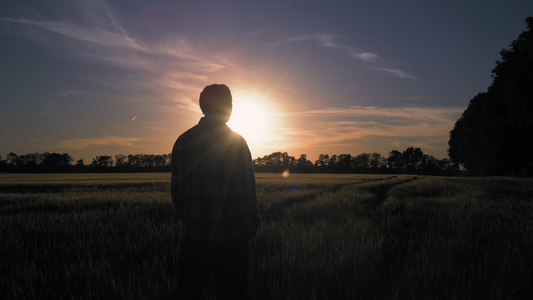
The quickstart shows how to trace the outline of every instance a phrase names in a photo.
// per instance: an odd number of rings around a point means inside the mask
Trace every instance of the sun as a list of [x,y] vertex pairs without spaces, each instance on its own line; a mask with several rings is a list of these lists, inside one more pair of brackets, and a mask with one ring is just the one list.
[[273,126],[272,113],[271,105],[265,97],[256,94],[248,93],[246,94],[238,95],[234,95],[233,100],[233,110],[230,120],[227,124],[232,130],[242,135],[249,143],[264,140],[271,134]]

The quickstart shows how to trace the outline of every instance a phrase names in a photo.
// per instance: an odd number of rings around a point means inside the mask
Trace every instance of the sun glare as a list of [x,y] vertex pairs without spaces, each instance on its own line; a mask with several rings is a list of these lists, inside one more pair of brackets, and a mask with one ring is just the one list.
[[272,113],[271,107],[267,100],[264,97],[251,94],[247,94],[243,95],[234,95],[233,106],[233,110],[230,121],[227,123],[230,128],[244,137],[248,143],[264,140],[271,134],[273,121],[271,117]]

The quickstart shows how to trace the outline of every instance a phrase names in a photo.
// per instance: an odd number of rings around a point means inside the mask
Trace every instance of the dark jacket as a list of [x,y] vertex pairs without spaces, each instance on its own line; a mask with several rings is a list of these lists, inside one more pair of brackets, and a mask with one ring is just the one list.
[[197,241],[224,241],[243,237],[250,239],[254,237],[260,222],[258,214],[254,172],[250,152],[245,140],[222,122],[212,119],[202,118],[198,124],[181,135],[175,143],[172,152],[172,169],[171,188],[172,200],[178,211],[183,223],[182,234],[185,239]]

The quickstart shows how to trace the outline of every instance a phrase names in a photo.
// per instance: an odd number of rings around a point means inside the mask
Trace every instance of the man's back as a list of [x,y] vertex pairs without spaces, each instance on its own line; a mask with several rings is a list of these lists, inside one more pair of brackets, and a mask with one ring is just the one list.
[[172,180],[172,190],[174,203],[180,212],[183,222],[182,234],[184,238],[199,241],[217,241],[233,239],[243,235],[252,238],[258,222],[255,189],[255,182],[249,149],[244,139],[230,129],[223,123],[208,119],[202,118],[198,124],[180,136],[173,147]]

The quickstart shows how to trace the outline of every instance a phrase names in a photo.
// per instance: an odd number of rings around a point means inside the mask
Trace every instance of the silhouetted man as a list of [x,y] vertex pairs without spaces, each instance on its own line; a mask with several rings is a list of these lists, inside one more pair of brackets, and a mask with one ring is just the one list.
[[254,175],[250,152],[245,140],[225,124],[230,118],[232,110],[232,97],[229,88],[225,85],[214,84],[204,88],[200,95],[199,104],[205,116],[201,118],[198,124],[181,135],[175,143],[172,152],[172,171],[171,188],[172,200],[178,211],[183,224],[181,232],[182,238],[180,249],[178,291],[183,299],[199,299],[205,283],[210,274],[215,273],[217,299],[244,299],[248,297],[248,277],[249,242],[255,235],[261,219],[258,215]]

